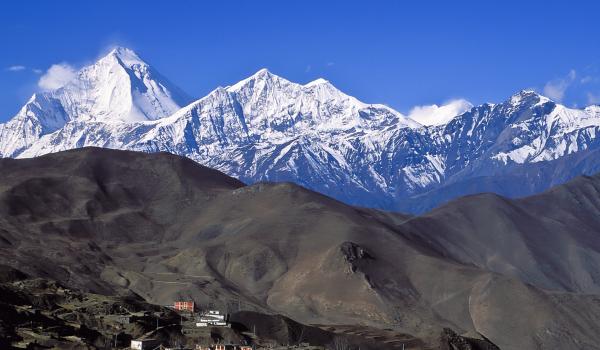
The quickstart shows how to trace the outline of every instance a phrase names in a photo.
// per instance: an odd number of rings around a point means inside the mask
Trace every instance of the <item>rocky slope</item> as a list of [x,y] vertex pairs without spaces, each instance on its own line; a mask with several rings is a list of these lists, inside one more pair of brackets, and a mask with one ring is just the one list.
[[83,290],[109,294],[132,291],[154,304],[170,304],[173,300],[190,298],[234,311],[239,309],[283,314],[304,323],[332,325],[359,325],[398,332],[419,339],[424,348],[439,344],[440,335],[447,327],[468,338],[486,339],[503,349],[598,349],[600,249],[593,236],[600,226],[599,177],[581,178],[536,197],[515,201],[492,195],[466,197],[422,216],[413,217],[352,207],[290,183],[244,185],[238,181],[186,159],[167,154],[149,154],[98,149],[80,149],[29,159],[0,159],[0,260],[32,276],[50,278]]

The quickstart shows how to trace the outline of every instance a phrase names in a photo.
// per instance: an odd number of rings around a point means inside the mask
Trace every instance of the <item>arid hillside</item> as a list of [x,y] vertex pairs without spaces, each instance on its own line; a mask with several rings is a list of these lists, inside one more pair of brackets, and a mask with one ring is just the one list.
[[0,261],[30,276],[55,280],[72,288],[110,296],[134,292],[150,303],[164,305],[180,299],[194,299],[197,303],[215,305],[233,312],[244,310],[283,315],[305,324],[335,327],[352,325],[397,332],[420,340],[415,348],[440,348],[440,335],[447,328],[460,335],[493,343],[503,349],[600,349],[600,299],[597,295],[600,278],[600,244],[595,236],[600,228],[600,177],[581,178],[536,197],[514,201],[486,194],[461,198],[418,218],[350,206],[290,183],[248,185],[178,156],[88,148],[21,160],[0,159]]

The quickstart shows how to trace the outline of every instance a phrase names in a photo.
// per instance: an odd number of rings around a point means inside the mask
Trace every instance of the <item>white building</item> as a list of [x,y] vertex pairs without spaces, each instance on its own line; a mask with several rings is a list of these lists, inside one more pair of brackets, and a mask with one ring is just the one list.
[[215,326],[224,327],[228,325],[226,315],[222,314],[219,311],[211,310],[204,313],[197,317],[196,322],[196,327],[204,327]]
[[140,350],[151,350],[161,345],[161,343],[159,340],[151,339],[138,339],[136,340],[132,340],[130,346],[131,349]]

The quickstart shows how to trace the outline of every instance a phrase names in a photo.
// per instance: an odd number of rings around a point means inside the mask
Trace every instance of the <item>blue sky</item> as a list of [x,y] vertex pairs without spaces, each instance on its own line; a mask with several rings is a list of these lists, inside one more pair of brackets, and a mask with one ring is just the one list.
[[76,66],[90,63],[110,46],[121,45],[130,47],[172,81],[193,96],[200,97],[219,85],[228,85],[244,78],[263,67],[290,80],[302,83],[323,76],[339,88],[365,102],[387,104],[406,113],[414,106],[445,102],[457,98],[465,98],[475,104],[488,101],[499,102],[521,89],[531,88],[551,94],[570,106],[600,103],[600,27],[597,23],[600,2],[590,1],[360,1],[299,1],[110,1],[77,1],[3,2],[0,12],[0,121],[10,118],[38,87],[38,80],[51,65],[63,62]]

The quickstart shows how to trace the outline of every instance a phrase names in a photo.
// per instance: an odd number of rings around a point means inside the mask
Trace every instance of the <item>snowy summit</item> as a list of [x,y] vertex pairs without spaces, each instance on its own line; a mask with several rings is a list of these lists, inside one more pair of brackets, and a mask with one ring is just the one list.
[[[185,156],[249,183],[260,181],[291,181],[353,204],[411,211],[420,211],[459,195],[480,191],[502,191],[504,175],[517,168],[524,174],[548,171],[552,176],[532,175],[509,195],[526,195],[594,169],[592,160],[587,161],[576,171],[562,163],[570,160],[576,152],[581,160],[596,156],[593,151],[600,146],[594,139],[600,128],[600,110],[593,106],[583,109],[568,108],[532,91],[522,91],[502,103],[473,106],[463,100],[452,101],[446,105],[415,108],[407,116],[383,105],[365,103],[342,92],[325,79],[318,79],[303,85],[289,81],[264,69],[241,81],[225,88],[217,88],[206,96],[194,101],[163,77],[131,50],[119,47],[114,49],[95,63],[78,71],[72,79],[57,89],[35,94],[12,119],[0,126],[0,156],[24,158],[78,147],[93,146],[149,152],[165,151]],[[419,197],[426,193],[428,200]],[[488,182],[491,175],[496,182]]]

